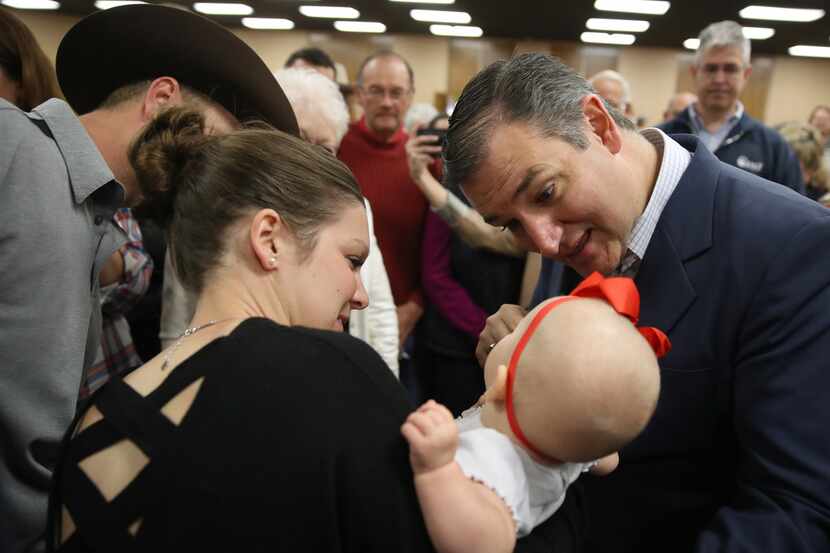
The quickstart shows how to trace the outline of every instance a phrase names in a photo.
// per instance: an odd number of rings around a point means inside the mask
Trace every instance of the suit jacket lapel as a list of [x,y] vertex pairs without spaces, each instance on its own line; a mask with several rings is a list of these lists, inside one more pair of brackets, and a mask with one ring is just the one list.
[[683,262],[665,229],[658,225],[653,235],[635,280],[641,296],[640,325],[657,327],[665,332],[669,333],[696,298],[696,293],[688,278]]
[[694,154],[691,161],[662,213],[635,280],[641,293],[641,309],[640,324],[657,327],[667,333],[671,331],[696,299],[695,287],[686,272],[685,263],[689,260],[703,255],[712,246],[712,231],[714,212],[714,198],[721,163],[696,138],[689,136],[672,137]]

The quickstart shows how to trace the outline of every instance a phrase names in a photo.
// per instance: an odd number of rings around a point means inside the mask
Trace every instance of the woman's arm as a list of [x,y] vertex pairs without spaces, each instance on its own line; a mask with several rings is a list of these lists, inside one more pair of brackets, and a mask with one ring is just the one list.
[[503,231],[486,223],[481,216],[440,184],[429,170],[434,161],[430,154],[440,153],[440,147],[431,145],[433,138],[429,136],[418,136],[414,133],[407,143],[406,148],[411,177],[436,213],[472,247],[489,249],[497,253],[516,256],[523,256],[525,252],[519,249],[512,234],[508,231]]
[[421,280],[424,291],[428,299],[445,319],[454,327],[476,339],[486,324],[487,314],[472,298],[468,292],[454,277],[451,270],[450,247],[452,232],[447,225],[432,213],[428,213],[425,224],[422,247]]

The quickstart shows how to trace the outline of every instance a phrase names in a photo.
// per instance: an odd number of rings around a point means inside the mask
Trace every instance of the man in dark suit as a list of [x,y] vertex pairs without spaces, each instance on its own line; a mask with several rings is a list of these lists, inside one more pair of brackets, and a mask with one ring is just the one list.
[[[642,307],[640,324],[656,326],[667,332],[674,348],[661,362],[662,390],[656,414],[642,435],[620,452],[621,467],[607,479],[581,478],[588,513],[587,551],[829,551],[830,543],[830,441],[827,437],[830,340],[830,268],[821,255],[830,237],[830,212],[788,189],[721,162],[693,136],[670,137],[653,128],[638,133],[625,117],[602,101],[579,75],[556,59],[540,54],[526,54],[487,67],[468,84],[454,111],[444,153],[447,181],[458,184],[488,222],[511,229],[520,243],[587,276],[591,272],[632,276],[640,289]],[[478,345],[479,359],[485,358],[492,345],[513,329],[522,312],[518,306],[504,306],[490,318]]]

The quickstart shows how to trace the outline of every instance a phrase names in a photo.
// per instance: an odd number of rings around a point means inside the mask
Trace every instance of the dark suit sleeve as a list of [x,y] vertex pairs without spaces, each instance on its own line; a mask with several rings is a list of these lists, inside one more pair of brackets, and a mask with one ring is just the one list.
[[772,551],[788,553],[830,551],[830,387],[830,267],[823,253],[830,242],[830,214],[815,212],[812,222],[794,233],[788,243],[781,244],[762,278],[738,335],[733,386],[734,418],[732,422],[738,445],[736,489],[728,505],[720,509],[698,540],[697,552],[743,552]]

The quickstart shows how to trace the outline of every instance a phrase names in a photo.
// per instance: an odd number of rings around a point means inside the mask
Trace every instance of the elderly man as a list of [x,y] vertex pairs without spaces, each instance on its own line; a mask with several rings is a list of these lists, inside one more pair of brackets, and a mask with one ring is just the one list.
[[0,278],[0,434],[3,438],[0,480],[0,551],[9,552],[39,549],[38,539],[44,529],[51,471],[58,446],[75,413],[81,378],[100,341],[99,271],[125,238],[114,225],[112,214],[120,204],[135,204],[140,198],[134,173],[127,160],[128,145],[164,106],[188,103],[204,112],[211,132],[222,132],[237,126],[240,118],[254,115],[290,132],[297,133],[293,112],[271,73],[255,53],[229,31],[207,19],[179,9],[137,5],[102,11],[80,21],[63,37],[55,64],[60,85],[69,103],[52,99],[28,114],[0,100]]
[[[719,161],[698,138],[684,135],[672,138],[653,128],[638,133],[624,115],[605,105],[582,78],[558,60],[541,54],[527,54],[488,66],[467,85],[455,108],[445,148],[447,182],[460,184],[474,206],[491,224],[511,229],[521,243],[550,259],[564,262],[585,277],[592,272],[633,277],[641,292],[641,323],[667,331],[674,349],[661,360],[662,388],[656,415],[641,436],[621,451],[619,471],[601,481],[584,480],[590,526],[587,551],[827,551],[830,518],[830,442],[827,438],[830,340],[830,269],[819,254],[830,239],[830,211],[789,190]],[[504,306],[489,319],[477,348],[481,357],[516,325],[522,311],[516,306]]]
[[699,35],[699,45],[691,71],[697,90],[698,101],[690,106],[673,119],[658,126],[666,133],[695,133],[704,145],[722,161],[804,193],[804,186],[798,162],[792,150],[777,132],[749,116],[738,98],[747,83],[752,71],[750,63],[750,41],[743,35],[742,26],[732,21],[721,21],[708,26]]
[[615,108],[630,118],[633,114],[631,99],[630,86],[628,82],[619,72],[609,69],[598,72],[588,79],[589,83],[599,95]]
[[414,91],[414,75],[407,61],[394,52],[382,51],[368,57],[361,65],[356,78],[359,102],[364,110],[364,117],[356,123],[352,124],[342,142],[338,156],[353,172],[363,193],[373,206],[376,232],[397,307],[401,344],[405,342],[414,329],[423,312],[423,293],[420,281],[421,237],[427,210],[427,201],[411,180],[405,147],[408,137],[403,128],[403,120],[410,105]]
[[663,114],[663,121],[664,123],[672,120],[680,115],[690,105],[698,101],[698,97],[693,93],[686,91],[673,94],[670,98],[666,108]]

